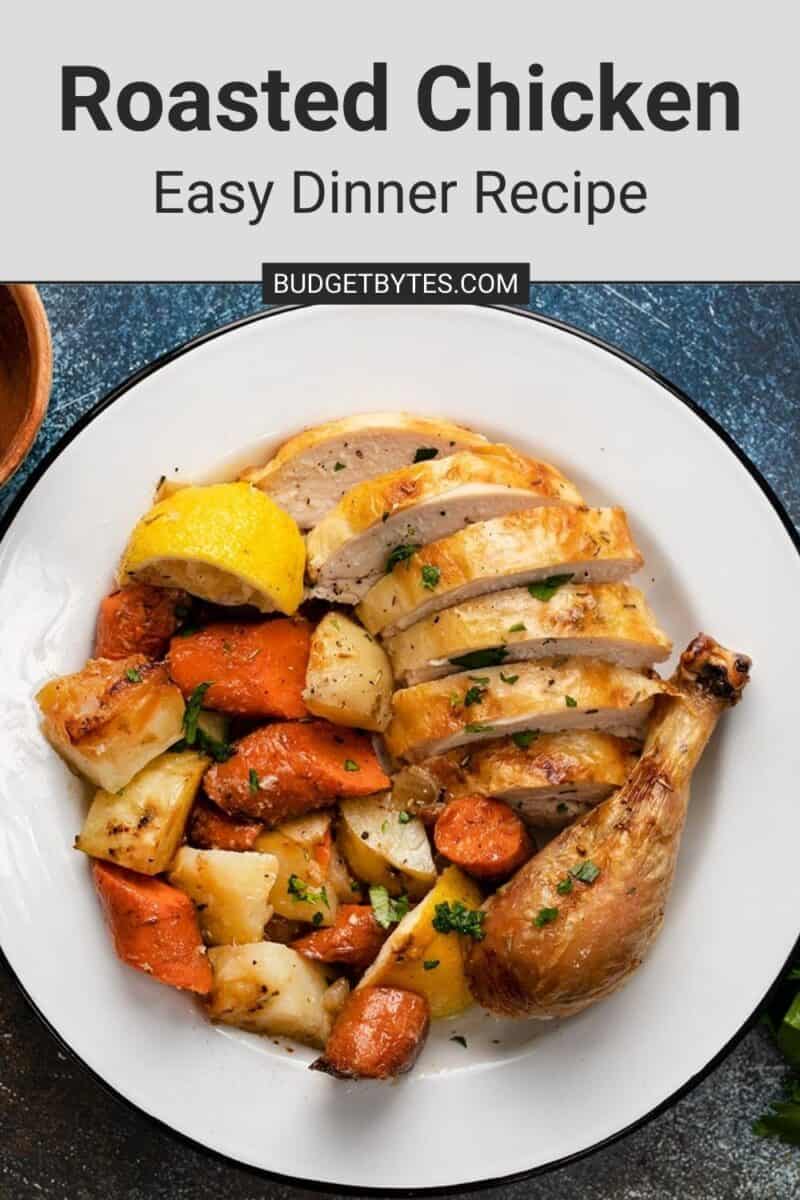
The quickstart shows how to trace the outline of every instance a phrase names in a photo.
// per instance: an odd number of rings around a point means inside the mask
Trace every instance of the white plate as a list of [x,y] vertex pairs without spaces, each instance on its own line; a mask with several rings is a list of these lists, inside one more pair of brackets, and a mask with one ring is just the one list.
[[[55,453],[15,513],[0,546],[0,692],[5,752],[0,763],[0,945],[34,1005],[71,1049],[117,1092],[176,1131],[241,1162],[299,1180],[370,1189],[452,1187],[546,1167],[596,1146],[643,1119],[695,1078],[745,1025],[790,952],[797,934],[798,886],[793,856],[800,839],[798,709],[800,560],[782,519],[754,473],[682,399],[646,371],[573,332],[523,315],[488,309],[320,308],[271,313],[208,338],[134,379]],[[679,648],[700,628],[754,657],[753,680],[740,707],[725,718],[697,774],[682,853],[663,933],[646,963],[620,994],[557,1027],[501,1024],[478,1013],[437,1028],[415,1072],[398,1083],[342,1085],[305,1069],[311,1053],[210,1026],[186,996],[160,986],[116,962],[90,885],[86,861],[70,847],[83,810],[82,789],[39,737],[31,694],[48,676],[79,668],[89,651],[94,615],[125,539],[161,474],[200,477],[242,450],[335,415],[399,407],[464,421],[558,463],[594,504],[624,504],[647,560],[639,579]],[[468,1049],[448,1039],[455,1032],[467,1035]]]

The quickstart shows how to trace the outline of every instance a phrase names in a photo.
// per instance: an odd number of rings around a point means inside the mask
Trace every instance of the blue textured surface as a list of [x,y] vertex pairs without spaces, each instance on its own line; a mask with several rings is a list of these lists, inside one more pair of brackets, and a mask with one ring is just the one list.
[[[675,382],[728,430],[773,486],[797,525],[800,519],[800,286],[547,285],[533,290],[532,308],[572,323],[624,349]],[[185,1200],[201,1195],[227,1200],[249,1200],[269,1196],[297,1200],[308,1192],[261,1180],[181,1144],[108,1095],[64,1053],[31,1013],[6,971],[0,969],[0,1197],[115,1197]],[[515,1200],[525,1197],[581,1200],[734,1200],[741,1197],[778,1200],[800,1195],[800,1151],[752,1137],[749,1122],[779,1090],[784,1068],[765,1031],[755,1028],[696,1090],[643,1129],[583,1161],[549,1175],[491,1192]],[[7,507],[31,471],[63,433],[106,392],[139,367],[191,337],[261,308],[258,287],[241,285],[49,285],[41,289],[53,328],[56,379],[49,413],[27,464],[0,493],[0,511]],[[486,1175],[493,1174],[491,1146],[486,1146]],[[480,1102],[477,1098],[475,1133],[479,1135]],[[626,1086],[623,1062],[618,1086]],[[297,1135],[314,1137],[312,1128]]]

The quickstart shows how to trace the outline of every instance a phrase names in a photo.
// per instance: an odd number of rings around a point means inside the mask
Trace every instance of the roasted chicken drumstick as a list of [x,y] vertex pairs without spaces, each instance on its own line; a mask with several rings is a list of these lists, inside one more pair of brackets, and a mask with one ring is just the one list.
[[658,698],[642,756],[621,789],[554,839],[485,904],[485,938],[472,944],[467,963],[471,991],[482,1005],[500,1015],[544,1018],[569,1016],[614,992],[639,965],[661,927],[685,818],[690,777],[723,710],[738,701],[749,674],[750,659],[727,650],[702,633],[689,644],[670,683],[670,694]]

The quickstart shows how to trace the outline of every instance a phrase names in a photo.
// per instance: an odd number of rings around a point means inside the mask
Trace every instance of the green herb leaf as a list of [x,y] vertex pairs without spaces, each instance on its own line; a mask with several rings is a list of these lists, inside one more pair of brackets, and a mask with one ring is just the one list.
[[423,565],[421,572],[423,587],[428,590],[434,590],[440,581],[440,571],[437,567],[429,565]]
[[352,759],[348,758],[344,760],[344,770],[348,772],[356,772],[360,770],[360,767],[358,763]]
[[566,802],[562,801],[557,804],[556,809],[557,813],[563,813],[568,811],[568,806]]
[[330,909],[326,888],[324,886],[317,891],[310,888],[307,883],[295,874],[291,874],[287,886],[288,894],[293,896],[296,900],[316,904],[323,904],[326,908]]
[[575,879],[588,884],[593,884],[601,873],[600,869],[591,860],[587,859],[570,868],[569,874]]
[[517,732],[511,735],[512,742],[520,749],[527,750],[535,739],[539,736],[539,731],[530,729]]
[[519,680],[519,675],[507,675],[500,671],[500,680],[508,685],[513,685]]
[[543,580],[528,585],[528,590],[531,596],[541,601],[548,601],[555,593],[560,588],[572,580],[574,573],[555,575],[548,577]]
[[345,468],[345,464],[341,462],[337,461],[334,465],[333,470],[337,472]]
[[390,574],[399,563],[411,558],[422,546],[419,544],[408,543],[399,545],[394,548],[388,556],[385,569],[386,574]]
[[251,794],[257,794],[259,790],[259,779],[257,771],[251,767],[248,772],[249,790]]
[[436,458],[438,454],[438,448],[430,447],[418,447],[414,456],[413,463],[418,463],[430,460]]
[[222,763],[231,758],[235,752],[235,747],[228,743],[220,741],[204,731],[202,728],[198,727],[196,733],[196,746],[217,762]]
[[452,1035],[449,1040],[452,1042],[456,1042],[466,1049],[468,1045],[466,1038],[462,1035]]
[[494,732],[494,728],[492,725],[476,722],[474,723],[469,723],[465,725],[465,732],[472,734],[489,733]]
[[559,910],[553,907],[542,907],[532,922],[535,926],[540,928],[552,922],[557,918]]
[[487,692],[487,688],[476,685],[472,685],[465,693],[463,701],[465,708],[482,702]]
[[569,695],[565,695],[565,703],[568,708],[573,708],[577,707],[577,700]]
[[186,705],[183,718],[184,738],[187,745],[192,746],[196,744],[198,732],[197,723],[205,694],[212,685],[212,682],[203,682],[194,688]]
[[369,888],[369,896],[375,919],[382,928],[387,929],[393,924],[397,923],[409,912],[409,901],[408,896],[404,894],[396,898],[390,897],[386,887],[382,885],[376,885]]
[[388,830],[389,824],[388,820],[384,820],[381,825],[381,831],[384,835]]
[[568,875],[558,883],[556,887],[557,892],[563,895],[568,894],[572,891],[573,885],[573,880]]
[[139,683],[142,681],[142,677],[138,669],[134,668],[126,668],[125,675],[128,681],[132,683]]
[[509,627],[508,632],[513,633],[526,631],[526,626],[524,622],[518,622]]
[[780,1099],[772,1102],[769,1110],[753,1123],[752,1130],[758,1136],[775,1138],[786,1144],[800,1146],[800,1079],[794,1078],[787,1083],[784,1094]]
[[469,670],[486,668],[502,664],[508,653],[507,648],[502,646],[475,651],[461,656],[457,656],[449,659],[450,664]]
[[462,901],[454,901],[453,903],[443,902],[436,905],[432,926],[438,932],[447,934],[453,932],[470,937],[477,941],[483,940],[485,933],[483,926],[486,914],[482,909],[469,909]]
[[398,815],[398,822],[403,825],[408,824],[412,819],[411,814],[405,811],[400,811]]
[[423,960],[423,968],[426,972],[437,968],[440,964],[440,960]]

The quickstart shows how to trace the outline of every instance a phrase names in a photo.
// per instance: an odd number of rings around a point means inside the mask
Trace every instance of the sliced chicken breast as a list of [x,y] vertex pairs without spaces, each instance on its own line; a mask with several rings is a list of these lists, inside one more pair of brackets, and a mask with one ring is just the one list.
[[515,664],[509,672],[503,666],[451,676],[398,691],[393,698],[393,716],[385,735],[387,747],[395,758],[414,762],[466,745],[472,746],[505,735],[593,729],[628,737],[640,737],[656,696],[666,689],[661,679],[592,659],[571,658]]
[[560,829],[605,798],[622,785],[638,759],[641,747],[638,742],[595,731],[575,731],[521,737],[516,741],[510,737],[495,739],[473,749],[466,747],[424,761],[412,770],[426,771],[442,791],[445,801],[464,795],[480,794],[504,800],[518,811],[528,825],[538,828]]
[[[488,446],[460,452],[442,460],[429,460],[364,482],[349,490],[333,510],[307,535],[307,568],[315,597],[355,604],[394,564],[426,544],[449,535],[467,525],[535,506],[581,502],[579,494],[555,468],[528,458],[504,446]],[[425,580],[422,585],[429,590],[432,581]]]
[[418,460],[441,458],[464,449],[485,444],[486,438],[467,429],[443,420],[417,417],[400,411],[360,414],[326,423],[306,430],[285,442],[265,466],[248,468],[241,477],[265,491],[306,530],[316,525],[350,488],[369,478],[399,469]]
[[641,567],[643,560],[633,541],[624,511],[619,508],[593,509],[566,505],[536,508],[476,524],[429,545],[402,562],[371,588],[358,608],[358,614],[370,633],[391,637],[433,614],[470,598],[537,581],[565,582],[555,577],[568,576],[573,584],[613,582],[624,578]]
[[385,642],[398,684],[409,686],[459,671],[546,657],[573,655],[601,658],[633,669],[650,666],[669,657],[672,643],[657,624],[641,590],[626,584],[563,584],[549,596],[550,587],[539,587],[539,599],[526,588],[515,588],[478,597],[421,620]]

